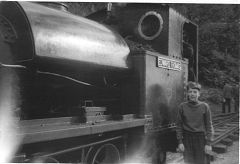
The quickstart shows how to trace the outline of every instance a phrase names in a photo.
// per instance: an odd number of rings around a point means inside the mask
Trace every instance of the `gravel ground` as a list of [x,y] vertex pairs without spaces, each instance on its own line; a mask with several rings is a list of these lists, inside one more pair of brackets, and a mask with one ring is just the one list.
[[[239,164],[239,141],[235,141],[232,146],[229,146],[227,152],[222,154],[218,154],[216,159],[210,163],[213,164]],[[167,164],[184,164],[182,154],[178,153],[168,153],[167,162]]]
[[211,163],[212,164],[239,164],[239,141],[235,142],[234,142],[232,146],[229,146],[227,152],[223,154],[218,154],[216,160]]

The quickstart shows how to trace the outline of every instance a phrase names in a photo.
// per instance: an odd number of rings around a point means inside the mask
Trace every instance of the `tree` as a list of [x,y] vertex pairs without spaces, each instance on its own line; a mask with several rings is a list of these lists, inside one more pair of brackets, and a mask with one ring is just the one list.
[[240,31],[239,33],[240,18],[239,5],[233,5],[229,4],[221,5],[188,4],[187,4],[176,4],[175,8],[182,11],[188,18],[194,22],[199,25],[199,80],[207,85],[221,87],[224,81],[237,82],[239,81],[239,55]]

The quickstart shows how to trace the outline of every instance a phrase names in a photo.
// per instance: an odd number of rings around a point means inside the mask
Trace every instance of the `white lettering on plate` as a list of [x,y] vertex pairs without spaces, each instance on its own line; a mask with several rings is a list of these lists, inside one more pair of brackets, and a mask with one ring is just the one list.
[[169,59],[161,57],[157,57],[157,67],[161,67],[162,68],[174,70],[179,71],[181,71],[181,62],[176,60]]

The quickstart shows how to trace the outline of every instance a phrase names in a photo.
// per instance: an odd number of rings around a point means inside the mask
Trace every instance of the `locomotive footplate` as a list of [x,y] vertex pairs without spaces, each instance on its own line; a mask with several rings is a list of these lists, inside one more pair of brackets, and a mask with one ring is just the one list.
[[72,124],[71,121],[71,117],[64,117],[62,118],[55,118],[45,119],[33,120],[23,121],[19,124],[21,124],[20,128],[22,129],[23,133],[17,135],[23,136],[23,144],[38,142],[47,141],[58,139],[61,139],[71,137],[81,136],[101,133],[135,127],[143,126],[147,123],[145,118],[134,118],[126,120],[116,120],[118,121],[112,120],[104,121],[93,124],[80,124],[82,123],[76,124]]

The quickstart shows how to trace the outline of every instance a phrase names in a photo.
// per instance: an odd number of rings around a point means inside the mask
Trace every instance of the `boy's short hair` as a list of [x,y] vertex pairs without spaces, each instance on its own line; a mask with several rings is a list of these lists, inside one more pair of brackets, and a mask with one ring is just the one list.
[[187,90],[192,89],[198,89],[200,92],[201,88],[201,85],[198,83],[190,81],[189,83],[188,81]]

